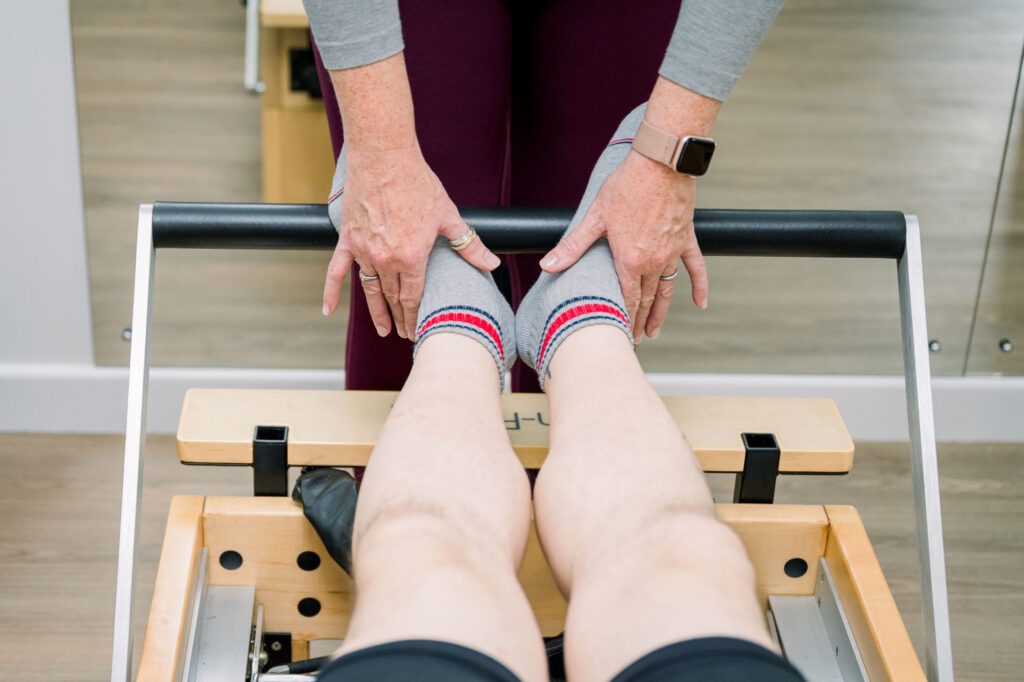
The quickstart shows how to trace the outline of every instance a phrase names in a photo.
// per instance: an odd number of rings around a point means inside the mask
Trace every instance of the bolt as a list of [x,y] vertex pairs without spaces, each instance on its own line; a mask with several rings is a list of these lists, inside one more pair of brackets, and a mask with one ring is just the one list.
[[999,342],[999,347],[1001,351],[1007,353],[1012,352],[1014,347],[1012,342],[1008,339],[1003,338]]
[[930,352],[936,353],[941,351],[942,347],[940,341],[937,339],[930,339],[928,346]]
[[270,647],[272,651],[278,652],[282,650],[282,644],[280,641],[274,640],[276,641],[272,641]]
[[130,341],[132,337],[132,332],[131,328],[126,328],[122,331],[121,338],[125,341]]

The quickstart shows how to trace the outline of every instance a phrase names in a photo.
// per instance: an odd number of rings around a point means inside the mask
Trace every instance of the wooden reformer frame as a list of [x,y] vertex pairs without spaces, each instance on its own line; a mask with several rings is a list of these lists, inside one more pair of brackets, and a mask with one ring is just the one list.
[[[353,603],[350,578],[331,560],[297,504],[282,494],[288,466],[363,466],[395,396],[393,392],[192,390],[186,396],[178,433],[179,456],[184,463],[253,466],[256,497],[177,496],[172,501],[137,680],[198,680],[232,656],[247,680],[290,680],[257,672],[264,632],[284,636],[293,661],[310,656],[310,643],[341,638]],[[789,658],[813,679],[919,680],[926,679],[856,510],[846,506],[747,504],[772,501],[775,474],[849,472],[854,447],[833,402],[822,399],[752,398],[665,398],[705,471],[737,473],[735,503],[717,505],[719,516],[740,534],[756,567],[758,590],[774,633]],[[927,642],[928,680],[952,680],[952,673],[918,229],[914,217],[890,212],[698,211],[694,221],[704,254],[896,258],[898,272]],[[111,681],[131,680],[131,609],[145,425],[153,267],[156,247],[332,248],[337,237],[322,206],[203,204],[159,204],[140,207],[114,640]],[[463,214],[495,251],[540,251],[556,243],[571,215],[564,211],[464,209]],[[527,468],[539,468],[547,449],[547,403],[543,395],[511,394],[502,398],[513,447]],[[533,533],[519,574],[546,637],[560,633],[566,609]],[[218,608],[220,626],[206,625]],[[204,636],[215,642],[203,649]]]

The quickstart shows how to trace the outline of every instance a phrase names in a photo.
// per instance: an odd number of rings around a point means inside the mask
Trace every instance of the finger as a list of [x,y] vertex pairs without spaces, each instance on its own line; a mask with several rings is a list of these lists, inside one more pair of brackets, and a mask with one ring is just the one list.
[[400,295],[399,282],[397,273],[378,271],[383,294],[395,323],[395,329],[399,336],[403,338],[408,338],[404,317],[404,312],[400,302]]
[[419,307],[423,291],[425,274],[422,269],[399,274],[400,294],[400,301],[405,321],[407,338],[414,341],[416,337],[416,325]]
[[340,241],[333,254],[327,270],[323,298],[323,314],[328,315],[334,312],[338,306],[343,282],[354,260],[353,256],[346,246]]
[[[675,283],[674,279],[666,281],[659,278],[656,294],[645,327],[645,331],[650,338],[656,339],[666,318],[674,290]],[[667,277],[677,270],[679,261],[672,261],[662,275]]]
[[702,309],[707,307],[707,302],[709,287],[706,270],[706,264],[695,238],[682,254],[682,260],[691,280],[692,292],[692,297],[695,304]]
[[[379,336],[384,337],[391,332],[391,319],[386,301],[383,294],[380,279],[373,279],[360,282],[371,318]],[[371,274],[369,269],[363,269],[364,274]]]
[[616,271],[618,275],[626,310],[630,320],[631,328],[635,326],[634,323],[639,306],[641,293],[641,279],[640,275],[623,269],[616,263]]
[[[478,268],[490,272],[500,265],[500,259],[484,245],[480,237],[476,234],[470,243],[457,252],[468,262]],[[441,234],[450,241],[454,241],[463,236],[471,227],[460,219],[449,223],[442,229]]]
[[595,241],[603,235],[604,231],[596,217],[588,212],[581,222],[561,239],[558,245],[541,259],[540,266],[545,271],[554,273],[562,271],[569,267],[579,259]]
[[659,280],[659,274],[646,274],[641,279],[641,285],[640,302],[638,308],[636,317],[633,322],[632,332],[636,343],[640,342],[654,301],[658,286]]

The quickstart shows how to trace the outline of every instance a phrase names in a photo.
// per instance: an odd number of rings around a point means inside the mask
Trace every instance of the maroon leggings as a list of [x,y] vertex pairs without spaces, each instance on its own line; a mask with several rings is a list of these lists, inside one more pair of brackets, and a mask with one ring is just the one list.
[[[407,68],[415,107],[417,136],[425,157],[456,205],[566,207],[578,204],[594,163],[622,118],[649,96],[678,14],[680,0],[629,2],[622,0],[402,0],[400,4]],[[346,388],[360,390],[396,390],[402,387],[412,364],[411,343],[393,333],[382,340],[375,332],[358,278],[353,275],[346,357]],[[539,275],[538,256],[506,256],[514,309]],[[343,141],[340,114],[330,78],[315,54],[336,159]],[[519,359],[512,371],[513,390],[539,392],[536,376]]]

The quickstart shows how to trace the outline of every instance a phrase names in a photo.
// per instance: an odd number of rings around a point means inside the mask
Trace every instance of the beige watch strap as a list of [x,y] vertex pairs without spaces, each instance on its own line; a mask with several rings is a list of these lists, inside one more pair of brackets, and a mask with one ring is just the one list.
[[632,142],[632,148],[639,153],[674,169],[681,138],[653,126],[649,124],[646,120],[642,120]]

